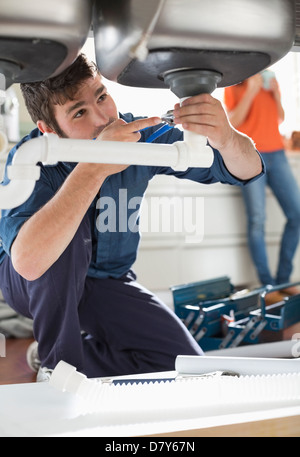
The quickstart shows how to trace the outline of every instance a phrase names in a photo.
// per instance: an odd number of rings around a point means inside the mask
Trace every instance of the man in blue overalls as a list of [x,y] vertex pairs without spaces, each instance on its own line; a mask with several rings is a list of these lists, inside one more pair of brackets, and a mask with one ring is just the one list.
[[[40,361],[39,380],[48,379],[51,372],[60,360],[68,362],[89,377],[96,377],[173,370],[177,354],[202,355],[201,349],[174,313],[153,294],[137,283],[135,275],[131,268],[136,258],[139,240],[139,232],[130,228],[119,230],[99,230],[99,197],[110,197],[115,200],[117,220],[120,212],[119,190],[126,189],[127,202],[134,197],[142,198],[149,182],[155,174],[164,174],[208,184],[216,182],[241,185],[263,173],[262,161],[251,140],[233,129],[229,123],[221,103],[208,94],[202,94],[174,107],[175,123],[182,124],[185,129],[207,136],[214,151],[214,161],[211,168],[189,169],[185,172],[176,172],[168,167],[116,165],[62,162],[55,165],[41,165],[41,175],[30,198],[19,207],[3,211],[0,223],[0,287],[7,303],[19,313],[33,319],[34,336],[38,344],[38,356]],[[25,83],[21,85],[27,108],[37,127],[10,152],[7,163],[10,164],[17,149],[23,142],[47,132],[70,138],[137,142],[146,140],[156,129],[161,120],[155,117],[139,119],[130,114],[122,115],[118,113],[115,103],[107,91],[97,67],[82,55],[61,75],[43,82]],[[172,143],[182,139],[182,131],[174,127],[155,141],[163,143]],[[127,217],[137,210],[127,208]],[[9,180],[5,174],[4,184]]]

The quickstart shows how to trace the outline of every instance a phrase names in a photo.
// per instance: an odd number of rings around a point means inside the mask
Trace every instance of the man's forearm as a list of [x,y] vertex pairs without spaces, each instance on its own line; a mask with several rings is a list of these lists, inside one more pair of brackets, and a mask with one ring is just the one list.
[[69,176],[53,198],[28,220],[24,224],[20,230],[12,246],[11,252],[12,262],[17,272],[26,279],[31,280],[35,280],[47,271],[65,250],[74,236],[85,214],[93,200],[97,194],[106,176],[97,175],[92,170],[97,166],[89,164],[79,164]]
[[220,151],[228,171],[237,178],[243,180],[248,180],[258,175],[262,172],[262,162],[260,157],[255,148],[253,141],[247,136],[237,131],[233,130],[231,140]]

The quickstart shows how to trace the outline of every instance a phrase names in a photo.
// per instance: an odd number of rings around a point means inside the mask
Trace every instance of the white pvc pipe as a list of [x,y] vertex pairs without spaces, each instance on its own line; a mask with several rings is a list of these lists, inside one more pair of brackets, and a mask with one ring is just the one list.
[[36,181],[34,180],[19,180],[13,179],[15,180],[11,180],[9,184],[5,186],[1,186],[0,191],[0,209],[9,209],[17,207],[26,201],[31,195],[34,189]]
[[225,356],[234,357],[247,357],[266,358],[270,358],[274,357],[279,358],[283,358],[300,357],[300,354],[294,355],[293,354],[300,345],[294,340],[286,340],[284,341],[279,341],[268,343],[264,343],[241,346],[233,348],[228,348],[209,351],[206,352],[205,355],[210,356],[216,356],[221,357]]
[[[188,146],[188,152],[190,155],[189,159],[192,164],[193,162],[193,167],[203,167],[207,168],[211,167],[214,159],[214,155],[212,149],[207,144],[207,138],[204,136],[184,129],[184,141]],[[180,103],[182,106],[183,101],[191,97],[184,97],[180,99]]]
[[53,134],[47,136],[48,140],[47,163],[55,163],[59,161],[68,162],[102,163],[107,164],[128,164],[155,166],[168,166],[176,168],[179,152],[176,145],[139,143],[111,141],[96,141],[80,139],[68,139],[60,138]]
[[205,374],[217,371],[222,371],[236,373],[240,375],[264,375],[290,373],[300,373],[300,359],[263,358],[245,357],[228,357],[206,356],[177,356],[175,363],[175,370],[181,375],[196,375]]
[[190,156],[188,160],[192,163],[194,167],[203,167],[207,168],[211,167],[214,159],[214,155],[211,147],[207,145],[207,138],[204,136],[190,131],[184,130],[184,143],[188,145],[188,152]]
[[0,208],[5,209],[16,207],[25,202],[30,196],[40,175],[40,167],[36,165],[39,161],[45,164],[54,164],[58,162],[75,162],[138,165],[170,167],[177,171],[184,171],[190,167],[210,167],[213,160],[213,152],[200,135],[185,132],[185,141],[180,141],[173,144],[156,144],[109,141],[98,141],[79,139],[65,139],[53,134],[47,134],[23,143],[16,152],[12,165],[8,167],[7,171],[10,182],[5,186],[0,186]]

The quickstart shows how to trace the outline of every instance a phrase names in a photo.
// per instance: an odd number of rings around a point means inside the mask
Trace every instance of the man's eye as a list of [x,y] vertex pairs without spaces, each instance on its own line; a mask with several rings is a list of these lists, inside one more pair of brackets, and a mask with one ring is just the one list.
[[105,100],[108,94],[106,93],[104,94],[102,94],[98,99],[99,102],[101,102]]
[[74,116],[74,118],[78,118],[82,117],[83,113],[84,115],[84,110],[82,109],[78,111]]

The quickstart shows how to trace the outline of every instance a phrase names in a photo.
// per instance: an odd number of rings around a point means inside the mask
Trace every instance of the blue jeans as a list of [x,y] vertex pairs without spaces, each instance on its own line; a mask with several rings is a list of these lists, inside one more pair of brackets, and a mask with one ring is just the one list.
[[[248,221],[248,239],[250,252],[260,281],[263,286],[268,284],[275,285],[290,282],[290,278],[293,268],[293,259],[298,245],[300,234],[300,191],[285,154],[284,150],[280,150],[269,153],[261,153],[266,166],[266,174],[252,183],[243,187],[243,193]],[[281,240],[277,271],[275,277],[272,276],[269,268],[265,238],[266,204],[266,187],[269,186],[277,200],[286,218],[286,222]]]

